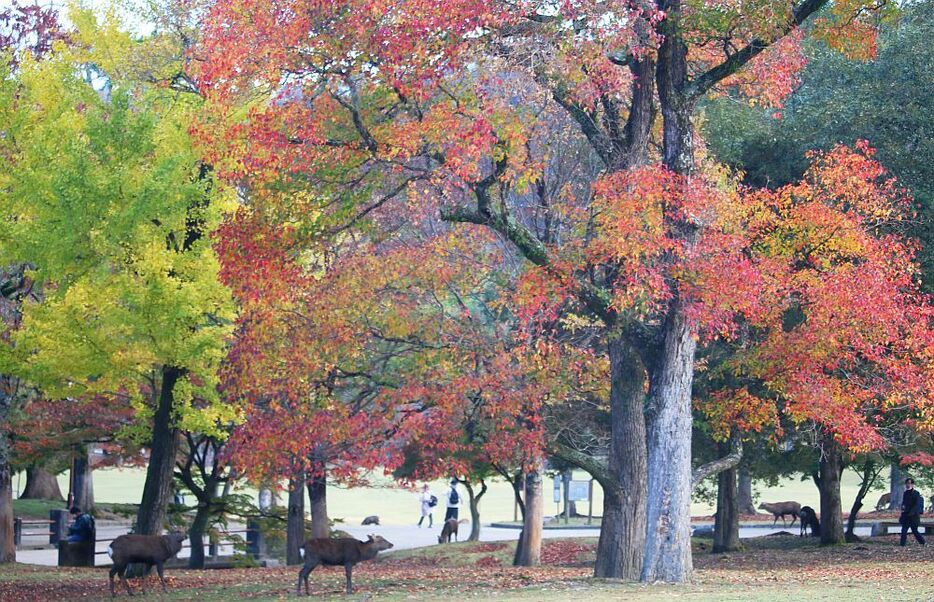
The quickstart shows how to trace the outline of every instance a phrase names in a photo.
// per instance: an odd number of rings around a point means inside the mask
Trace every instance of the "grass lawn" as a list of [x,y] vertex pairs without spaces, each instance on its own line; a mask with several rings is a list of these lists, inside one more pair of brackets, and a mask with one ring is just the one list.
[[[877,538],[860,544],[821,548],[811,539],[784,536],[745,540],[746,550],[726,555],[709,555],[703,542],[695,542],[695,582],[685,586],[625,584],[590,578],[596,542],[592,539],[548,540],[544,546],[542,567],[527,569],[509,567],[514,544],[498,543],[461,543],[396,552],[356,567],[354,597],[342,594],[344,576],[341,568],[316,569],[310,577],[311,592],[315,599],[440,600],[448,599],[547,600],[658,600],[658,596],[696,601],[770,601],[825,600],[839,602],[871,600],[931,600],[934,596],[934,547],[897,547],[895,537]],[[234,599],[279,600],[293,596],[298,567],[204,571],[172,570],[168,572],[169,592],[158,599],[218,602]],[[105,569],[63,569],[17,565],[0,566],[0,600],[109,599]],[[158,589],[158,579],[151,577],[148,588]],[[139,581],[133,581],[134,590],[138,593]]]
[[[64,509],[66,506],[64,502],[26,499],[13,499],[13,506],[14,516],[22,518],[48,520],[50,510]],[[96,505],[96,512],[99,518],[119,520],[124,519],[132,520],[135,516],[138,508],[136,504],[101,502]]]
[[[334,518],[340,518],[351,524],[358,524],[364,517],[375,514],[379,515],[383,524],[404,524],[417,522],[419,515],[418,493],[399,487],[383,476],[371,479],[373,486],[350,489],[329,485],[328,494],[329,514]],[[140,468],[109,468],[93,472],[95,498],[98,502],[132,504],[139,504],[146,472]],[[501,480],[490,481],[488,492],[482,497],[480,508],[482,522],[507,522],[513,520],[513,493],[509,484]],[[819,507],[818,491],[810,480],[802,481],[796,479],[783,481],[779,486],[760,490],[760,500],[770,502],[793,500],[815,508]],[[843,476],[841,492],[844,512],[848,512],[858,488],[858,483],[854,474],[847,470]],[[550,515],[558,512],[557,506],[552,503],[551,480],[545,482],[546,494],[545,514]],[[697,516],[710,516],[714,510],[710,505],[697,501],[692,506],[692,515]],[[602,492],[600,486],[594,486],[594,513],[598,516],[602,511]],[[440,499],[446,488],[445,480],[431,483],[432,490]],[[882,491],[871,493],[864,509],[871,510]],[[25,478],[19,475],[13,480],[18,492],[25,486]],[[67,494],[67,473],[58,476],[62,491]],[[39,513],[31,516],[48,517],[48,509],[32,508]],[[587,502],[577,504],[579,512],[587,513]],[[585,479],[585,473],[577,472],[574,478]],[[438,508],[435,517],[443,516],[444,508]],[[18,508],[14,508],[17,515],[22,511]],[[467,495],[461,487],[462,498]]]

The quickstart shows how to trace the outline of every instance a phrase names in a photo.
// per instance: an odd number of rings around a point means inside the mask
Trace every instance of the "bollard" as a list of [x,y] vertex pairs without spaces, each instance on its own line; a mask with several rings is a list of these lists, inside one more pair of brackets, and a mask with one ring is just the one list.
[[67,523],[69,514],[67,510],[58,509],[56,510],[50,510],[50,536],[49,544],[56,545],[61,541],[67,540]]
[[14,546],[20,546],[22,543],[22,531],[23,527],[21,518],[14,518]]

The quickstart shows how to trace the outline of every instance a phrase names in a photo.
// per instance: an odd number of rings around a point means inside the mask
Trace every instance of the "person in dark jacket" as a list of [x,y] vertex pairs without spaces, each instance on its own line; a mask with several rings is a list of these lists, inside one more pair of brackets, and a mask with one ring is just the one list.
[[902,501],[901,514],[899,520],[901,527],[901,536],[900,545],[905,547],[907,538],[907,533],[910,528],[915,538],[920,545],[925,545],[925,540],[919,531],[919,525],[920,519],[923,509],[923,498],[919,492],[912,487],[914,483],[912,478],[905,479],[905,490]]
[[90,515],[83,513],[78,506],[74,506],[70,509],[70,513],[74,518],[74,522],[68,527],[68,536],[67,541],[71,543],[91,541],[93,536],[93,519]]

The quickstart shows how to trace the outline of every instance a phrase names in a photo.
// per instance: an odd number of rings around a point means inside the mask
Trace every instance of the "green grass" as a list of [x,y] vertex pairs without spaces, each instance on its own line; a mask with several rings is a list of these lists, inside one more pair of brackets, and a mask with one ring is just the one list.
[[[860,544],[822,548],[809,538],[785,537],[765,537],[746,540],[746,550],[725,555],[706,554],[695,541],[695,581],[686,585],[647,585],[591,579],[593,539],[569,539],[547,542],[543,557],[551,553],[547,566],[525,569],[509,567],[513,545],[462,543],[401,551],[361,565],[354,573],[357,592],[349,597],[342,594],[343,572],[340,568],[319,569],[312,573],[311,584],[314,600],[416,600],[485,599],[527,601],[602,600],[629,600],[644,601],[674,598],[702,602],[727,601],[782,602],[817,600],[852,602],[867,600],[931,600],[934,584],[934,550],[897,547],[893,538],[875,538]],[[157,594],[160,600],[198,600],[202,602],[220,602],[234,599],[279,600],[293,596],[297,567],[205,571],[169,570],[169,594]],[[0,565],[0,600],[109,599],[106,572],[101,569],[66,569],[20,565]],[[159,582],[153,576],[148,583],[150,592],[156,591]],[[132,583],[135,592],[139,593],[139,582]]]
[[[13,511],[16,518],[48,520],[50,510],[58,510],[67,508],[65,502],[43,500],[21,499],[13,499]],[[116,503],[98,503],[95,508],[95,512],[98,518],[118,520],[129,520],[136,516],[138,504]]]
[[[364,517],[374,514],[379,515],[383,524],[404,524],[417,522],[419,515],[418,493],[396,486],[389,478],[378,476],[371,479],[372,487],[349,489],[333,485],[329,486],[328,495],[329,510],[332,517],[343,519],[349,524],[358,524]],[[146,472],[140,468],[110,468],[94,472],[95,497],[98,502],[129,504],[139,504]],[[513,521],[514,502],[512,490],[509,484],[499,479],[489,482],[489,490],[482,499],[480,507],[483,523]],[[770,502],[792,500],[814,507],[819,507],[818,491],[810,480],[802,481],[795,479],[783,481],[779,486],[760,491],[759,500]],[[848,470],[843,476],[842,493],[844,511],[848,511],[858,487],[857,477]],[[714,509],[708,504],[696,501],[692,506],[692,514],[696,516],[712,515]],[[545,514],[555,514],[560,510],[552,502],[551,481],[547,479]],[[594,490],[594,513],[598,515],[602,513],[602,493],[598,485]],[[446,489],[446,481],[431,482],[432,491],[440,497]],[[881,492],[875,492],[868,495],[869,501],[863,508],[870,510]],[[67,473],[58,477],[62,491],[67,493]],[[25,483],[25,478],[19,474],[14,482],[20,492]],[[587,512],[587,502],[578,503],[578,512]],[[48,511],[36,507],[37,516],[48,517]],[[436,509],[435,517],[443,516],[444,507]],[[585,479],[584,473],[577,472],[574,478]],[[242,491],[255,494],[254,490],[246,488]]]

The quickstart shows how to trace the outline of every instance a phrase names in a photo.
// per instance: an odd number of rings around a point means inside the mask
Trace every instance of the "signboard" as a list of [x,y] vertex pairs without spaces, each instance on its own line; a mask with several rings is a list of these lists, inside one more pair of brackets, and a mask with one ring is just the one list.
[[590,480],[571,480],[569,487],[569,500],[574,502],[581,501],[585,501],[589,500],[590,486]]
[[553,494],[554,503],[558,504],[561,500],[561,481],[559,477],[555,477],[553,480],[554,484],[554,496]]

